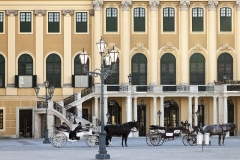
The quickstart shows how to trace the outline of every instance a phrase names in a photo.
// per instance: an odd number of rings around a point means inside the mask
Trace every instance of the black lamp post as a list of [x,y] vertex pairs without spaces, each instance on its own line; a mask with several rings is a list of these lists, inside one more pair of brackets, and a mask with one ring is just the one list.
[[157,113],[157,114],[159,118],[159,127],[160,125],[160,119],[162,111],[161,113],[160,109]]
[[[101,69],[96,69],[92,72],[90,72],[85,69],[86,67],[86,63],[88,58],[88,54],[83,49],[83,51],[80,55],[81,64],[84,65],[84,69],[86,72],[86,73],[94,75],[95,77],[99,76],[101,81],[101,131],[99,134],[99,153],[94,157],[97,159],[110,159],[110,155],[108,153],[107,155],[106,144],[106,133],[104,130],[104,88],[103,90],[104,80],[109,76],[107,75],[111,75],[113,70],[114,70],[118,55],[119,52],[114,49],[114,45],[110,52],[106,53],[105,52],[106,47],[107,43],[101,38],[99,42],[96,43],[98,47],[100,55],[101,55]],[[103,60],[104,59],[105,59],[105,63],[107,67],[104,67]]]
[[107,124],[109,124],[109,119],[111,115],[109,112],[106,114],[106,116],[108,120]]
[[[38,99],[43,100],[47,101],[46,102],[46,126],[44,132],[44,136],[45,138],[43,142],[44,144],[49,143],[50,143],[48,136],[48,118],[47,120],[48,112],[48,100],[51,100],[52,97],[54,92],[54,88],[53,86],[49,87],[49,82],[47,81],[44,82],[45,90],[45,96],[40,97],[38,96],[40,88],[38,86],[33,89],[35,89],[35,93],[38,98]],[[48,91],[48,95],[47,93]]]

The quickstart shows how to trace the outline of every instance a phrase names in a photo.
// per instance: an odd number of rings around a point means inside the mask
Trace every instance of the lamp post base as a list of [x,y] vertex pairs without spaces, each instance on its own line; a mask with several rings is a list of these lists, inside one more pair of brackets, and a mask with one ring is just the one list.
[[45,140],[44,138],[43,144],[49,144],[50,142],[48,136],[48,129],[46,129],[44,130],[44,134]]
[[102,132],[100,132],[99,135],[99,152],[100,153],[96,154],[95,159],[110,159],[110,155],[108,153],[107,155],[106,144],[106,132],[104,131]]

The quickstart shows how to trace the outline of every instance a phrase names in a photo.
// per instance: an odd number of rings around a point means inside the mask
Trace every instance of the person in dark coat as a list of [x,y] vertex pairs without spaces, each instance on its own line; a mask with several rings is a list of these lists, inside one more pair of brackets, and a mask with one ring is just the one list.
[[82,129],[83,129],[81,125],[81,122],[79,122],[77,127],[72,131],[70,131],[69,138],[70,139],[72,139],[73,141],[74,137],[76,137],[76,132]]

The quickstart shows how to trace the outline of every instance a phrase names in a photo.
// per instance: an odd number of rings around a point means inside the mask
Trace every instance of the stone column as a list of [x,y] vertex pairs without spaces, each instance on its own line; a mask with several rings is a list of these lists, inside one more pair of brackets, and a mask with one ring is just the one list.
[[18,12],[17,10],[6,10],[6,15],[8,16],[8,20],[7,30],[9,30],[5,33],[8,33],[8,40],[7,38],[8,44],[8,49],[7,68],[8,68],[6,76],[7,76],[7,83],[6,81],[7,86],[6,91],[6,95],[17,95],[17,88],[15,88],[15,77],[16,73],[17,73],[15,69],[16,69],[17,60],[16,57],[15,48],[16,44],[15,39],[16,33],[15,35],[16,27],[16,23],[15,25],[16,20],[16,16]]
[[[102,58],[100,54],[97,46],[96,43],[99,42],[102,36],[102,12],[103,0],[93,0],[94,13],[94,17],[93,24],[95,27],[93,27],[93,43],[92,41],[93,47],[93,53],[91,59],[92,57],[94,66],[93,64],[94,69],[99,68],[100,70],[101,66],[101,58]],[[99,77],[94,77],[94,83],[101,83],[101,81]]]
[[198,98],[200,97],[196,96],[195,95],[194,109],[195,113],[194,114],[194,125],[197,126],[198,126],[198,118],[196,114],[195,114],[198,110]]
[[223,103],[224,103],[223,99],[225,99],[221,96],[219,96],[218,99],[218,110],[219,114],[218,112],[219,118],[218,123],[220,124],[224,122],[224,114],[223,111],[224,113],[223,107],[224,107]]
[[180,54],[181,60],[180,58],[181,64],[181,82],[179,83],[185,84],[189,84],[189,60],[188,56],[189,46],[189,27],[188,18],[189,20],[188,13],[188,6],[190,5],[190,1],[188,0],[180,0],[180,19],[179,39],[179,48]]
[[[155,35],[158,35],[158,7],[160,3],[159,0],[149,0],[150,12],[150,24],[149,22],[150,27],[149,34],[150,32],[149,41],[150,54],[151,60],[150,58],[151,64],[150,62],[151,66],[150,67],[152,71],[155,70],[156,70],[158,62],[158,56],[157,58],[158,52],[158,36]],[[157,85],[157,78],[158,74],[153,73],[149,74],[151,75],[150,84]],[[157,114],[155,113],[154,113],[155,115]]]
[[81,103],[77,106],[78,112],[78,117],[81,118],[82,118],[82,103]]
[[120,56],[124,57],[124,60],[120,61],[121,65],[120,63],[121,70],[125,70],[122,73],[122,82],[123,84],[127,84],[129,83],[128,76],[131,71],[130,70],[130,66],[131,62],[129,54],[130,56],[130,27],[130,12],[129,10],[132,3],[131,0],[123,0],[121,1],[122,9],[122,20],[121,25],[122,23],[121,47],[122,54]]
[[34,116],[34,138],[41,138],[41,118],[39,114],[35,113]]
[[72,46],[71,39],[71,30],[72,26],[71,19],[73,17],[70,17],[74,14],[74,10],[62,10],[62,14],[64,15],[64,45],[63,43],[64,51],[64,56],[63,63],[64,61],[63,70],[63,86],[62,95],[71,95],[73,94],[73,90],[71,82],[72,73],[70,67],[71,69],[72,63],[71,59],[72,57],[71,50]]
[[218,1],[216,0],[208,0],[208,23],[207,34],[208,46],[207,44],[208,50],[208,59],[211,61],[208,61],[209,65],[208,76],[208,82],[209,82],[213,83],[215,79],[216,81],[217,79],[217,73],[216,75],[217,67],[217,59],[216,55],[217,45],[217,23],[216,8],[217,4],[218,6]]
[[188,99],[188,124],[189,122],[192,126],[192,96],[189,96]]
[[[43,32],[43,16],[45,16],[46,12],[45,10],[34,10],[34,13],[36,17],[35,20],[36,25],[35,30],[36,31],[35,34],[36,39],[35,43],[36,51],[35,49],[36,55],[36,62],[35,60],[36,65],[37,83],[38,86],[42,86],[43,82],[45,81],[44,78],[44,61],[43,48],[44,50],[43,37],[44,33]],[[43,87],[40,91],[39,95],[43,95],[45,90]]]
[[217,124],[217,107],[216,109],[217,105],[216,107],[216,101],[217,97],[215,96],[213,96],[213,124]]
[[164,126],[164,97],[162,96],[160,96],[160,110],[162,113],[161,112],[160,122],[160,126]]
[[153,114],[152,112],[153,117],[152,115],[153,121],[153,125],[160,125],[158,124],[157,123],[157,101],[156,103],[157,97],[154,96],[153,99]]
[[98,110],[98,98],[100,97],[95,97],[95,101],[93,102],[95,102],[94,111],[94,116],[98,119],[99,119],[98,116],[99,118],[98,113],[99,113]]
[[[239,55],[240,51],[240,44],[239,46],[240,42],[240,29],[239,31],[240,25],[240,0],[237,0],[236,3],[236,22],[235,20],[236,24],[236,30],[235,28],[236,34],[236,44],[235,42],[237,59],[236,61],[238,62],[236,63],[237,65],[238,70],[240,67],[240,53]],[[240,74],[239,72],[235,72],[237,73],[237,80],[240,80]]]
[[135,121],[139,120],[137,118],[137,97],[134,97],[134,117],[133,117]]
[[[104,96],[104,117],[105,115],[104,120],[104,124],[107,124],[108,119],[107,119],[106,115],[108,112],[108,97],[106,96]],[[112,115],[111,114],[111,116],[112,116]]]
[[223,113],[223,123],[227,123],[228,119],[227,120],[228,116],[227,118],[228,114],[228,107],[227,100],[227,96],[224,96],[224,100]]
[[132,100],[131,96],[127,96],[126,99],[126,105],[125,103],[126,109],[126,122],[128,122],[132,121]]

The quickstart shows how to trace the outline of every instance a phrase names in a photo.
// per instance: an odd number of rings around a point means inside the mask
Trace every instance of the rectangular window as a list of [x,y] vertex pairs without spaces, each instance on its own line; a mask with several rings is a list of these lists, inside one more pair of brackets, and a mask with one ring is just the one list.
[[106,32],[117,32],[118,28],[117,17],[117,8],[107,8],[106,11]]
[[76,15],[76,32],[78,33],[87,32],[87,12],[77,12]]
[[193,8],[192,11],[192,31],[194,32],[203,31],[203,8]]
[[4,17],[3,16],[3,12],[0,12],[0,33],[3,33],[3,23]]
[[58,33],[60,30],[60,22],[59,24],[60,20],[60,16],[59,12],[49,12],[48,15],[48,32],[51,33]]
[[3,109],[0,109],[0,129],[3,129],[3,119],[4,121],[3,116],[4,116],[3,113]]
[[29,32],[33,31],[31,29],[31,19],[32,15],[31,17],[31,12],[21,12],[20,15],[20,32]]
[[232,16],[232,12],[231,8],[221,8],[220,11],[220,31],[232,31],[232,22],[231,20]]
[[163,31],[166,32],[170,32],[174,31],[175,26],[173,25],[175,25],[174,22],[174,17],[175,13],[174,8],[164,8],[163,11]]
[[143,8],[135,8],[134,11],[134,31],[137,32],[144,32],[145,30],[145,9]]

